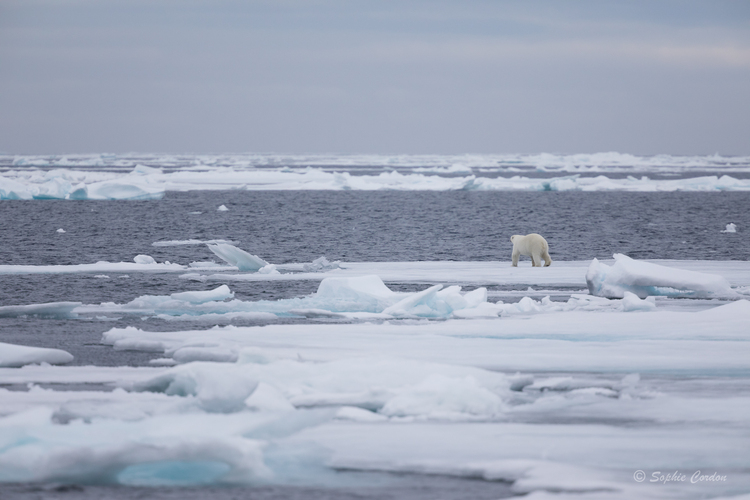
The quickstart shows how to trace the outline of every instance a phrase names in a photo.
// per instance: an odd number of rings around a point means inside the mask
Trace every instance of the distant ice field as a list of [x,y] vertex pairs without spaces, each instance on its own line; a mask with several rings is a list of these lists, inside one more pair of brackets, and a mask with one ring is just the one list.
[[411,191],[570,191],[687,192],[750,191],[750,162],[748,157],[677,157],[668,155],[641,157],[616,153],[601,153],[592,155],[473,155],[451,156],[417,155],[409,156],[343,155],[210,155],[196,156],[150,155],[4,156],[0,155],[0,199],[135,200],[160,199],[169,191],[221,190],[262,191],[341,190],[370,191],[394,190]]
[[[743,183],[750,175],[750,158],[708,157],[637,157],[612,153],[595,155],[417,157],[233,155],[87,155],[60,157],[0,156],[0,175],[34,180],[20,187],[44,187],[46,195],[0,202],[0,498],[259,498],[406,499],[441,498],[618,499],[643,498],[718,499],[750,494],[750,364],[750,195]],[[335,172],[349,172],[348,189],[249,189],[241,185],[197,190],[198,179],[232,170],[332,179]],[[539,232],[550,242],[551,268],[532,268],[527,257],[512,269],[510,235]],[[556,180],[561,190],[513,189],[454,189],[449,182],[467,178]],[[401,185],[359,190],[356,177],[375,182],[383,172]],[[189,190],[158,176],[196,174]],[[687,481],[652,481],[653,473],[686,473]],[[579,180],[599,177],[597,187],[618,189],[583,190]],[[407,179],[443,188],[407,190]],[[110,174],[141,181],[107,185]],[[106,199],[147,193],[149,199]],[[72,192],[85,199],[53,199]],[[716,180],[693,182],[700,174]]]

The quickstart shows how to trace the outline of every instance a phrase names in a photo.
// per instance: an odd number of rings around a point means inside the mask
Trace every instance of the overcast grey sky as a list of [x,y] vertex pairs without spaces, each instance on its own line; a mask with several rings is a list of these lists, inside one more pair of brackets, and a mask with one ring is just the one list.
[[186,153],[239,152],[320,153],[573,153],[615,151],[637,154],[750,154],[750,0],[539,1],[341,0],[209,1],[176,1],[0,0],[0,152],[22,154],[160,152]]

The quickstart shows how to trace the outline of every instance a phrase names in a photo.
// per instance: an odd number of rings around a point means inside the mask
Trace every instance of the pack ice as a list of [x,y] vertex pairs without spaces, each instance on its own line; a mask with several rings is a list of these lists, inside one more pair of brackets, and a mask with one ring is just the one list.
[[[619,178],[604,175],[609,172],[676,172],[684,175],[692,171],[748,172],[747,157],[638,157],[613,153],[593,155],[539,155],[523,156],[471,155],[460,157],[434,155],[412,156],[290,156],[282,158],[264,155],[207,157],[150,157],[116,160],[102,157],[60,158],[28,157],[0,158],[20,168],[5,171],[0,176],[0,199],[63,199],[132,200],[159,199],[168,191],[244,189],[249,190],[418,190],[441,191],[455,190],[534,191],[621,191],[644,192],[667,191],[750,191],[750,180],[725,175],[706,175],[677,179],[652,179],[647,176]],[[526,177],[517,174],[530,169],[550,174],[546,178]],[[357,170],[363,166],[382,171],[376,174],[357,175]],[[491,175],[496,173],[515,174],[511,177]],[[142,165],[138,161],[148,161],[153,167]],[[167,173],[157,165],[170,168]]]
[[[612,265],[595,262],[564,263],[544,275],[495,263],[365,263],[332,265],[321,260],[280,275],[228,271],[239,279],[320,279],[318,290],[310,296],[272,301],[240,301],[226,284],[204,290],[140,296],[125,304],[41,303],[0,309],[6,316],[65,315],[88,319],[111,312],[166,318],[204,318],[211,327],[171,328],[107,328],[100,342],[114,349],[153,352],[152,367],[48,366],[71,361],[66,352],[0,344],[0,357],[8,368],[0,369],[0,481],[140,485],[340,485],[348,470],[445,475],[509,482],[513,494],[545,499],[720,498],[750,491],[748,348],[749,301],[737,300],[750,281],[747,262],[649,264],[618,256]],[[512,303],[490,300],[484,284],[513,283],[538,289],[558,283],[567,288],[568,302],[526,296]],[[726,474],[732,480],[721,483],[638,484],[632,477],[637,470],[672,471]],[[241,314],[259,318],[297,317],[260,326],[215,326],[221,319]],[[676,289],[684,296],[706,296],[699,310],[668,308]],[[397,292],[388,287],[385,275],[424,284],[418,292]],[[596,292],[616,299],[570,292],[584,287],[587,266]],[[54,390],[42,384],[99,384],[91,389]],[[143,273],[158,266],[142,255]],[[474,289],[466,293],[456,283],[468,282]],[[327,320],[300,323],[299,316]],[[449,285],[434,284],[438,276]]]
[[125,175],[118,173],[90,171],[91,172],[62,169],[57,169],[46,171],[9,171],[0,176],[0,199],[21,199],[25,200],[34,199],[102,200],[151,200],[163,198],[165,192],[164,187],[155,182],[153,178],[144,177],[142,169],[135,168],[131,173]]

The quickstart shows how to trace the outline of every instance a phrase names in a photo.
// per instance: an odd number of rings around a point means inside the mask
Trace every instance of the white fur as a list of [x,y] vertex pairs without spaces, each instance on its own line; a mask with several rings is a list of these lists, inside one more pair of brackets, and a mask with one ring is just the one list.
[[532,261],[532,266],[541,267],[541,261],[544,260],[545,266],[550,266],[552,261],[549,255],[549,247],[547,241],[539,234],[534,233],[526,235],[514,235],[509,239],[513,243],[512,260],[512,266],[517,267],[519,256],[523,255],[531,257]]

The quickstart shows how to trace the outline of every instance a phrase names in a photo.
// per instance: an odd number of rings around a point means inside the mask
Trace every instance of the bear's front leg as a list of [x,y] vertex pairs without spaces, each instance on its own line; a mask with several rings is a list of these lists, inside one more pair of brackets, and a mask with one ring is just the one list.
[[512,256],[512,265],[513,267],[517,267],[518,261],[519,260],[520,252],[517,251],[513,251]]

